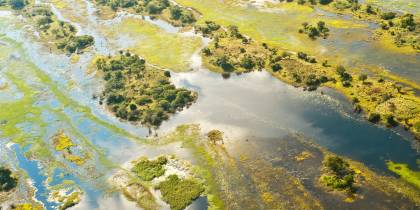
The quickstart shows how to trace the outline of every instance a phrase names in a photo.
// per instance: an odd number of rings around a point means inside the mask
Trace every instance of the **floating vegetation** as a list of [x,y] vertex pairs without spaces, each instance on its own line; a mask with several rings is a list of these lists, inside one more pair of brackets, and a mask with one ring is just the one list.
[[66,192],[58,191],[54,191],[50,197],[55,201],[56,201],[62,204],[59,206],[59,210],[64,210],[72,207],[76,205],[80,202],[82,197],[82,193],[79,191],[74,191],[67,195]]
[[76,146],[73,142],[63,131],[59,131],[53,138],[53,142],[56,151],[62,152],[64,158],[71,162],[76,164],[77,165],[83,165],[88,157],[86,153],[84,158],[78,155],[73,154],[73,152],[71,148]]
[[419,189],[420,189],[420,172],[418,171],[414,171],[409,168],[407,164],[397,163],[391,162],[393,161],[388,161],[387,163],[388,169],[397,174],[405,181],[413,185]]
[[163,200],[167,202],[173,210],[181,210],[188,206],[192,201],[196,199],[204,192],[204,188],[201,184],[196,181],[192,179],[181,179],[176,175],[171,175],[166,178],[166,180],[158,184],[156,188],[159,189],[162,194]]
[[197,94],[184,88],[178,88],[171,84],[169,79],[172,74],[168,71],[164,71],[151,66],[147,66],[146,61],[138,56],[130,53],[121,51],[119,55],[109,58],[99,58],[96,62],[96,66],[103,74],[103,78],[106,82],[105,88],[100,99],[100,103],[104,102],[111,111],[119,118],[134,122],[139,122],[144,125],[151,127],[158,127],[163,121],[168,119],[169,115],[181,110],[190,105],[197,99]]
[[140,178],[145,181],[150,181],[157,177],[158,177],[162,176],[165,172],[164,166],[167,162],[168,161],[166,157],[162,156],[160,157],[159,157],[155,160],[150,160],[146,158],[142,158],[137,162],[135,164],[131,170]]

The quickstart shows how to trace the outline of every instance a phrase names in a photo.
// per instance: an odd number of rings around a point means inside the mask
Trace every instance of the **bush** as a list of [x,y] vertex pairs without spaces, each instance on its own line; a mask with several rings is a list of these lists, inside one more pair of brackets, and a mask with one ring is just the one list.
[[9,5],[10,3],[11,8],[15,10],[20,10],[24,8],[26,4],[25,0],[10,0]]
[[326,5],[332,2],[334,0],[319,0],[319,3],[325,5]]
[[165,170],[163,166],[167,163],[167,158],[162,156],[154,160],[149,160],[146,158],[141,159],[139,162],[137,162],[131,170],[140,178],[145,181],[150,181],[157,177],[158,177],[162,176],[165,172]]
[[376,123],[380,121],[381,118],[380,114],[376,113],[371,113],[370,115],[369,113],[368,120],[369,121],[373,123]]
[[2,166],[0,166],[0,192],[2,191],[6,191],[6,192],[11,190],[17,186],[17,178],[13,177],[12,175],[12,171]]
[[181,179],[176,175],[169,175],[166,180],[160,183],[157,187],[160,191],[162,195],[163,200],[169,204],[172,210],[180,210],[184,209],[189,205],[196,199],[204,192],[204,187],[199,183],[191,179]]
[[323,182],[328,186],[333,188],[334,189],[343,190],[347,190],[353,192],[354,190],[353,183],[355,182],[354,179],[354,172],[350,167],[350,166],[346,161],[341,158],[337,156],[328,156],[324,162],[323,163],[324,167],[326,167],[327,171],[327,173],[322,175],[321,180]]
[[390,20],[395,18],[396,17],[396,13],[394,12],[385,12],[381,14],[381,18],[385,20]]

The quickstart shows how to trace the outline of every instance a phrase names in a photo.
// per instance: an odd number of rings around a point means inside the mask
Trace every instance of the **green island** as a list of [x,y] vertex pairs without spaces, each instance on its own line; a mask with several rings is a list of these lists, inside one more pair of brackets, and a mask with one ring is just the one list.
[[181,179],[176,175],[171,175],[166,178],[166,180],[160,183],[157,187],[162,194],[163,200],[167,202],[173,210],[180,210],[185,209],[188,205],[192,203],[192,201],[199,197],[204,190],[203,186],[195,181],[191,179]]
[[49,44],[52,43],[52,47],[56,48],[69,54],[76,53],[82,53],[88,48],[94,44],[94,38],[89,35],[77,35],[77,28],[70,23],[63,21],[59,20],[55,14],[51,10],[49,6],[41,5],[34,5],[34,2],[25,0],[9,0],[11,1],[2,0],[0,2],[0,6],[5,6],[9,5],[13,9],[28,18],[28,19],[39,31],[40,38],[45,41]]
[[145,60],[136,55],[126,52],[121,51],[120,54],[114,57],[102,58],[98,58],[95,63],[97,69],[103,73],[103,79],[106,81],[105,88],[100,98],[100,103],[105,103],[110,110],[119,118],[134,122],[139,122],[144,125],[151,127],[157,127],[172,114],[192,104],[197,98],[197,94],[184,88],[177,88],[170,82],[171,72],[162,70],[152,66],[148,66]]

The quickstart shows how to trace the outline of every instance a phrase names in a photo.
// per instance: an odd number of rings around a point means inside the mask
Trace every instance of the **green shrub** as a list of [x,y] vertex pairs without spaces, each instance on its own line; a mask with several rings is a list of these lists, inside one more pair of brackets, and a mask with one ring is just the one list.
[[321,180],[326,186],[331,187],[334,189],[343,190],[347,190],[353,193],[355,189],[354,189],[353,185],[355,181],[354,178],[354,172],[350,167],[350,166],[346,161],[341,158],[337,156],[328,156],[325,161],[324,159],[323,165],[327,170],[326,174],[321,175]]
[[161,156],[163,157],[160,157],[155,160],[149,160],[146,158],[141,159],[140,161],[136,163],[132,169],[133,172],[140,178],[145,181],[150,181],[157,177],[158,177],[162,176],[165,172],[165,170],[163,166],[167,163],[167,161],[166,157]]
[[196,199],[204,192],[204,187],[199,183],[191,179],[181,179],[176,175],[169,175],[166,180],[160,183],[157,187],[160,191],[162,195],[164,201],[168,203],[172,210],[180,210],[184,209],[189,205]]
[[26,5],[26,1],[24,0],[10,0],[10,2],[9,3],[12,9],[19,10],[23,9]]
[[13,177],[12,172],[12,171],[2,166],[0,166],[0,192],[3,191],[9,191],[16,187],[17,185],[17,178]]

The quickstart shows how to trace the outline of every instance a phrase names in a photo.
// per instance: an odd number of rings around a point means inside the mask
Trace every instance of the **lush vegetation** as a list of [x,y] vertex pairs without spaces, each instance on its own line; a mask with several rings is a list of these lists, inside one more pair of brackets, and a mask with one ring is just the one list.
[[88,35],[76,36],[77,30],[74,26],[67,22],[62,21],[58,20],[49,7],[45,6],[32,6],[34,7],[29,7],[24,10],[24,14],[28,17],[33,21],[40,31],[43,38],[54,43],[57,48],[71,54],[72,53],[81,53],[87,48],[93,45],[94,41],[93,37]]
[[297,53],[288,51],[282,51],[277,48],[268,46],[268,44],[260,43],[246,36],[241,34],[235,26],[223,27],[214,22],[207,21],[203,24],[197,25],[195,29],[197,33],[201,33],[205,36],[210,37],[214,40],[202,51],[204,63],[212,70],[218,72],[227,77],[232,73],[241,73],[264,69],[269,72],[274,76],[295,86],[302,87],[306,90],[315,90],[320,86],[326,86],[339,90],[353,102],[355,112],[360,113],[364,111],[367,118],[374,123],[381,123],[390,127],[401,125],[413,132],[417,138],[420,138],[420,99],[408,88],[394,81],[385,79],[379,76],[372,75],[368,75],[362,72],[348,69],[341,65],[333,66],[329,64],[327,60],[320,62],[314,57],[302,52]]
[[378,8],[374,8],[373,5],[360,3],[356,0],[330,0],[328,1],[320,1],[320,3],[327,6],[323,8],[326,8],[343,13],[343,12],[351,14],[355,17],[360,19],[367,20],[371,20],[376,22],[380,24],[381,28],[376,34],[378,38],[387,38],[383,36],[387,34],[391,36],[394,44],[400,47],[403,46],[411,46],[414,50],[420,51],[420,30],[418,26],[420,25],[420,20],[412,14],[404,14],[400,15],[396,13],[387,11],[383,11]]
[[311,25],[306,22],[302,23],[302,29],[299,30],[299,33],[303,33],[307,34],[309,38],[314,39],[318,38],[316,37],[321,37],[325,39],[329,36],[328,35],[329,29],[326,27],[325,22],[321,21],[319,21],[316,26]]
[[354,177],[355,173],[353,169],[351,169],[349,163],[337,156],[329,156],[324,160],[323,164],[325,168],[325,173],[321,177],[321,182],[325,184],[325,185],[334,189],[341,190],[345,190],[354,193],[355,189],[353,185],[355,181]]
[[113,10],[124,9],[128,9],[138,14],[149,15],[155,17],[159,17],[177,26],[186,26],[194,23],[196,20],[197,13],[190,9],[179,6],[168,0],[127,0],[123,1],[119,0],[96,0],[97,4],[101,5],[110,6]]
[[113,113],[119,118],[135,122],[139,122],[147,126],[152,126],[157,127],[172,114],[190,105],[196,100],[197,96],[195,93],[183,88],[177,88],[171,83],[169,79],[171,75],[169,71],[160,70],[153,67],[147,66],[145,60],[136,55],[126,52],[121,51],[120,54],[114,57],[100,58],[96,61],[96,66],[103,74],[103,78],[106,82],[104,91],[100,99],[100,103],[104,102]]
[[160,157],[159,157],[155,160],[150,160],[146,158],[141,159],[137,162],[136,163],[131,170],[140,178],[145,181],[150,181],[157,177],[158,177],[162,176],[165,172],[164,166],[167,162],[168,161],[166,157],[162,156]]
[[69,161],[76,164],[77,165],[82,165],[85,163],[88,156],[85,153],[85,157],[80,156],[75,154],[72,150],[72,148],[76,146],[70,138],[62,131],[59,131],[53,138],[53,143],[55,150],[61,152],[64,158]]
[[2,166],[0,166],[0,192],[6,191],[6,192],[11,190],[15,188],[17,185],[17,178],[14,177],[11,170],[6,168]]
[[166,180],[160,183],[157,187],[162,194],[163,200],[168,203],[173,210],[181,210],[185,208],[192,203],[192,201],[199,197],[204,191],[204,187],[196,181],[191,179],[181,179],[176,175],[169,175]]

